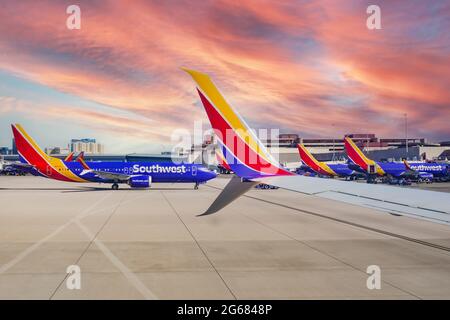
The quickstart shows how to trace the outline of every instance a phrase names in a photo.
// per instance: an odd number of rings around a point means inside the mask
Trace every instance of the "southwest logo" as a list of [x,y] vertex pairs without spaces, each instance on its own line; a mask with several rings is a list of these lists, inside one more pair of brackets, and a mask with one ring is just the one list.
[[133,173],[175,173],[180,174],[185,173],[187,172],[186,168],[187,167],[183,165],[179,166],[161,166],[157,164],[156,165],[146,166],[142,166],[136,163],[133,167]]

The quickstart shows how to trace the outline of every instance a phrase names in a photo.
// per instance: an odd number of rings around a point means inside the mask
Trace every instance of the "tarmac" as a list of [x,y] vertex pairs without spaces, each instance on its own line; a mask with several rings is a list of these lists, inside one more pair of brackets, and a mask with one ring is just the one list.
[[[38,177],[10,177],[0,176],[0,299],[450,299],[450,230],[448,226],[377,211],[284,190],[253,190],[213,216],[198,217],[209,205],[227,182],[228,177],[220,177],[194,191],[191,184],[154,184],[150,190],[135,190],[123,185],[119,191],[111,191],[109,185],[65,183]],[[381,289],[369,289],[367,268],[374,265],[380,268]],[[79,266],[81,289],[70,289],[71,278],[66,269],[73,265]]]

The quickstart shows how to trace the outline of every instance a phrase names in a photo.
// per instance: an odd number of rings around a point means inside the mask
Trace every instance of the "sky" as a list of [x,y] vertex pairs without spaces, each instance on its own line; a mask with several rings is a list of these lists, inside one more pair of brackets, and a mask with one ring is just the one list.
[[[178,129],[193,131],[194,121],[207,121],[192,79],[179,68],[186,67],[208,73],[224,95],[253,128],[274,128],[286,133],[297,133],[304,137],[339,137],[349,133],[371,132],[381,137],[404,137],[404,113],[408,115],[408,136],[423,137],[436,142],[450,139],[450,1],[391,0],[387,1],[300,1],[231,0],[99,1],[15,1],[1,0],[0,5],[0,146],[11,144],[11,123],[21,123],[41,146],[65,146],[71,138],[93,137],[104,144],[108,153],[157,152],[171,150],[171,134]],[[81,30],[68,30],[66,7],[75,3],[81,8]],[[381,30],[368,30],[366,9],[372,3],[381,8]]]

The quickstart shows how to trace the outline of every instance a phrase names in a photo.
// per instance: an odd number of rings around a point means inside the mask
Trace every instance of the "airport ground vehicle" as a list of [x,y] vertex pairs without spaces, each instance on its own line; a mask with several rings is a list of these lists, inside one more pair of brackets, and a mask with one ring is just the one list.
[[255,185],[254,189],[279,189],[279,187],[274,186],[263,183]]
[[402,178],[397,179],[395,178],[389,178],[387,181],[388,184],[393,185],[398,185],[407,186],[412,184],[411,180]]
[[218,170],[220,174],[230,174],[233,172],[228,168],[227,168],[221,164],[218,164]]
[[22,170],[15,168],[14,168],[10,166],[7,166],[0,171],[0,175],[11,176],[22,176],[27,175],[25,174],[27,173]]

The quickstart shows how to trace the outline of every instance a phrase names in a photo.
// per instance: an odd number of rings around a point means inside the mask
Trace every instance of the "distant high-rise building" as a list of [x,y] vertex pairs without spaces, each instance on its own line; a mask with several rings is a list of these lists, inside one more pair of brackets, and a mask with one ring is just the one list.
[[18,154],[16,145],[15,140],[13,137],[12,142],[12,154],[14,155]]
[[10,151],[11,150],[7,147],[0,147],[0,155],[8,155]]
[[104,146],[101,144],[96,142],[96,139],[86,138],[82,139],[72,139],[70,143],[70,151],[75,153],[84,152],[90,154],[103,154],[104,152]]

